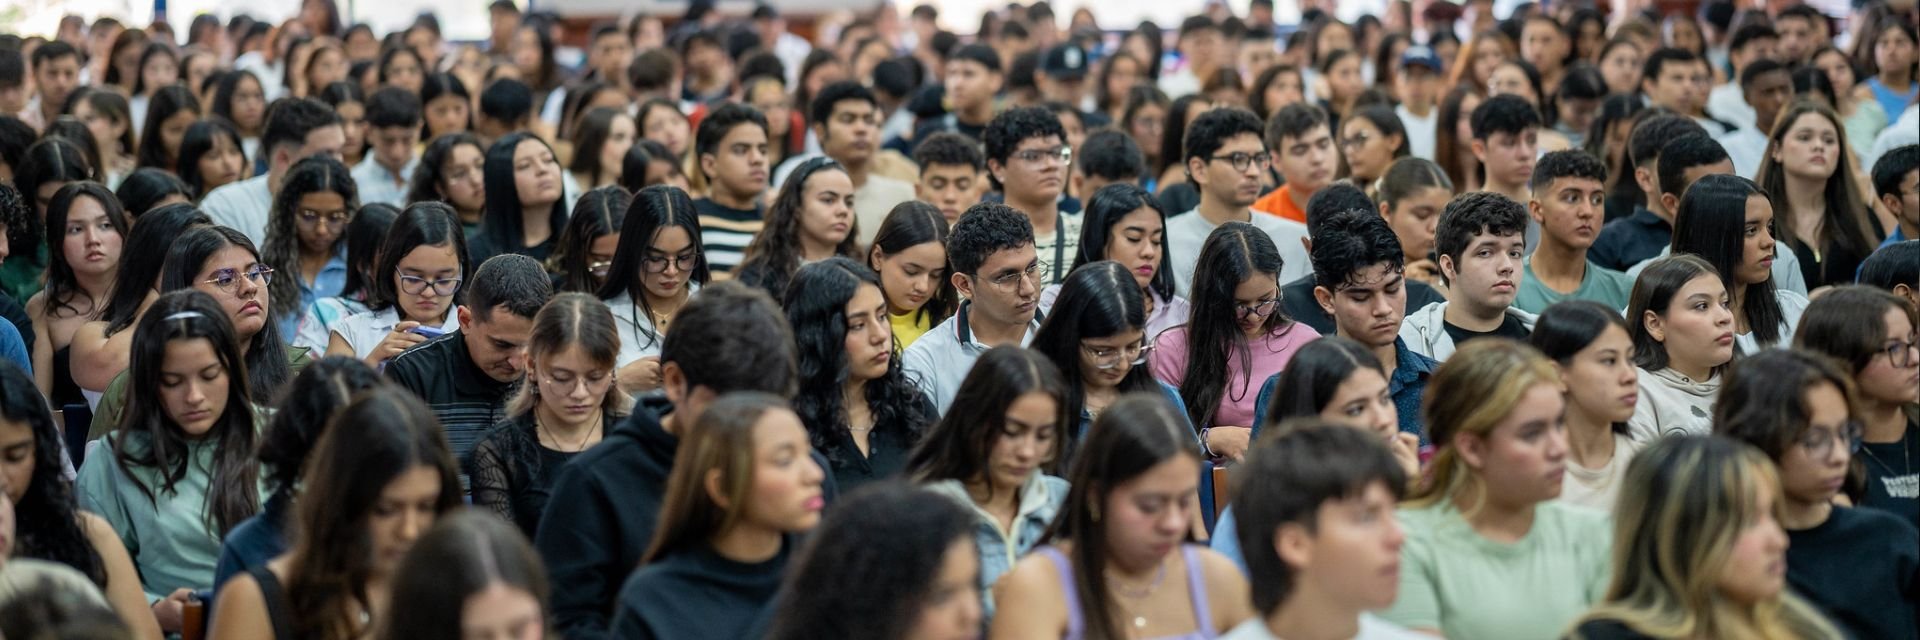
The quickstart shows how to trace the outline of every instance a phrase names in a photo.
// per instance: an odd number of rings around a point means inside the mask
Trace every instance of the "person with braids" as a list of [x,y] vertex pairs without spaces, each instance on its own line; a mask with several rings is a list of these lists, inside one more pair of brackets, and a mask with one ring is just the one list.
[[340,294],[346,278],[345,231],[359,206],[358,189],[347,165],[328,156],[316,156],[298,161],[288,172],[274,200],[262,249],[262,261],[281,277],[269,281],[270,316],[282,336],[297,336],[302,315],[318,300]]

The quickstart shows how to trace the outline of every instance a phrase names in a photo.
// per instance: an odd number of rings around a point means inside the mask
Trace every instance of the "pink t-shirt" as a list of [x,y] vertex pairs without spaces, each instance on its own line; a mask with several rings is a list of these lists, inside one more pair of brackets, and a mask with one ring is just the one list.
[[[1229,353],[1228,366],[1231,377],[1208,426],[1253,426],[1256,400],[1261,387],[1269,377],[1280,372],[1300,347],[1320,337],[1313,328],[1298,322],[1291,322],[1261,339],[1248,342],[1248,351],[1252,360],[1249,375],[1243,375],[1243,365],[1239,353]],[[1188,355],[1188,325],[1182,325],[1161,333],[1157,338],[1150,362],[1152,372],[1155,378],[1178,389],[1185,380]]]

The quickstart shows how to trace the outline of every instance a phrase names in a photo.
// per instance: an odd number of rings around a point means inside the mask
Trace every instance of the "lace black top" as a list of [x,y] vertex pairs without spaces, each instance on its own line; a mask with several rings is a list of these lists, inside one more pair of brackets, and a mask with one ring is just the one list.
[[[489,510],[518,526],[531,539],[549,497],[550,488],[561,467],[579,453],[555,450],[540,444],[532,413],[526,413],[497,424],[482,437],[473,451],[470,470],[472,504]],[[622,416],[608,414],[603,417],[602,430],[618,422]]]

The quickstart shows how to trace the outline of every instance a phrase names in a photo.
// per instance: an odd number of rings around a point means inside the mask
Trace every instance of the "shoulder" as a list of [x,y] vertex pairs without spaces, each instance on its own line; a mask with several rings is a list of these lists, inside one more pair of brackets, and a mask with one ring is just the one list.
[[1049,500],[1057,505],[1064,503],[1065,499],[1071,488],[1070,482],[1057,476],[1042,474],[1040,478],[1040,485],[1046,490]]
[[1604,618],[1588,620],[1578,625],[1570,636],[1584,640],[1630,640],[1651,637],[1632,628],[1624,622],[1617,619]]
[[1920,538],[1920,531],[1916,531],[1915,525],[1895,515],[1879,509],[1851,507],[1834,507],[1832,515],[1837,530],[1846,531],[1845,538],[1868,542],[1886,544],[1893,553],[1910,556],[1920,552],[1915,550],[1916,538]]
[[1611,531],[1609,515],[1602,510],[1555,500],[1542,503],[1536,508],[1540,520],[1558,528],[1568,537],[1581,540],[1590,540],[1604,537]]
[[1797,292],[1784,289],[1775,289],[1775,296],[1783,314],[1790,316],[1797,316],[1802,314],[1810,304],[1809,298]]
[[1008,602],[1015,601],[1036,602],[1028,598],[1043,598],[1047,600],[1058,600],[1060,595],[1061,576],[1050,552],[1065,554],[1063,550],[1049,546],[1038,547],[1018,560],[1010,571],[1002,576],[994,586],[997,600]]
[[1188,339],[1188,325],[1184,324],[1167,329],[1154,338],[1155,353],[1159,354],[1184,356],[1184,352]]

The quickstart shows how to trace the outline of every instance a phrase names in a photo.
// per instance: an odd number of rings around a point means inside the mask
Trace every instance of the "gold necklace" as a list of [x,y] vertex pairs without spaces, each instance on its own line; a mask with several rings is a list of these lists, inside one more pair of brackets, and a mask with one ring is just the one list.
[[547,426],[543,422],[536,413],[534,420],[537,430],[544,430],[548,436],[556,445],[555,449],[563,452],[576,453],[584,451],[588,443],[599,429],[603,421],[603,415],[597,415],[588,430],[570,452],[566,449],[567,443],[560,438],[557,433]]

